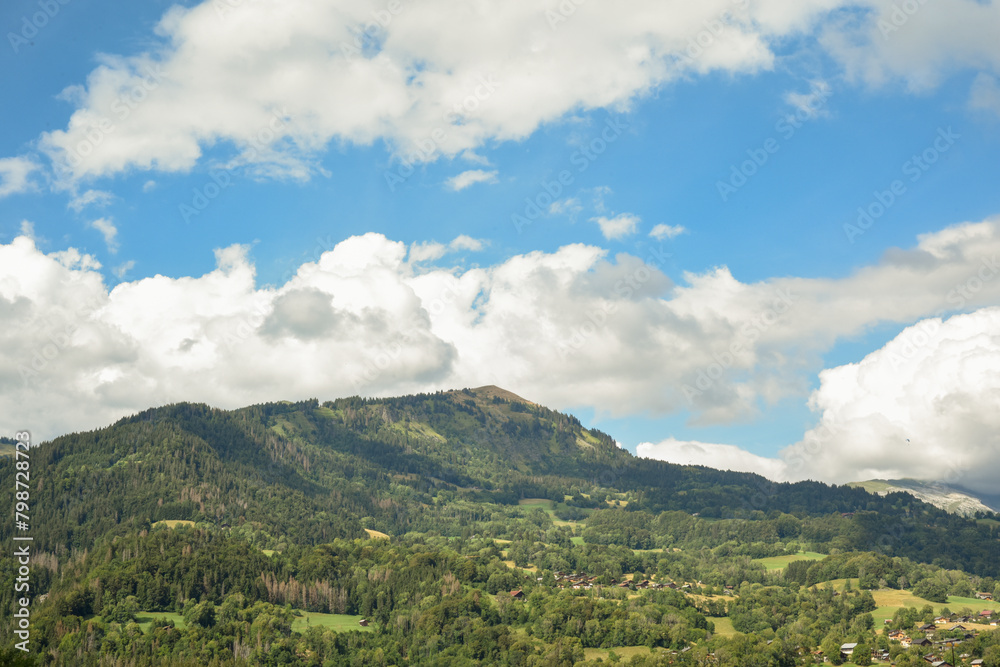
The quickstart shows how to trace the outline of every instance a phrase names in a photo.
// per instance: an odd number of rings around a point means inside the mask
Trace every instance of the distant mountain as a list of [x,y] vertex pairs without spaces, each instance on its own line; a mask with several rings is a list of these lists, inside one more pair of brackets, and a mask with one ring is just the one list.
[[903,492],[908,493],[921,500],[951,513],[966,516],[972,516],[979,512],[1000,512],[1000,498],[976,495],[972,492],[938,482],[923,481],[914,479],[901,479],[899,480],[873,480],[852,483],[848,486],[863,488],[871,493],[882,495],[895,492]]

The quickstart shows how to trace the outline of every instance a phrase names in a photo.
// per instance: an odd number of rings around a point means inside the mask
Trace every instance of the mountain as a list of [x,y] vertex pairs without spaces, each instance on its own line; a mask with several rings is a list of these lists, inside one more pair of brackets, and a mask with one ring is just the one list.
[[[952,515],[907,493],[872,494],[864,489],[809,482],[775,484],[758,475],[640,459],[618,447],[612,437],[565,415],[493,386],[391,398],[353,398],[266,403],[233,410],[183,403],[150,409],[98,430],[65,435],[29,450],[33,636],[42,650],[35,665],[265,665],[452,664],[576,664],[587,647],[652,646],[677,650],[711,638],[709,616],[725,615],[726,602],[689,598],[676,591],[658,590],[642,597],[621,588],[647,579],[705,582],[722,596],[724,587],[767,585],[789,589],[835,579],[857,579],[861,587],[905,588],[921,579],[936,597],[994,589],[1000,574],[1000,521]],[[15,559],[0,560],[0,607],[17,605]],[[309,628],[310,612],[327,624],[372,621],[371,636]],[[732,619],[745,632],[775,625],[749,608]],[[0,457],[0,485],[14,489],[18,461]],[[556,572],[588,573],[588,582],[565,590],[556,584]],[[792,561],[785,572],[769,572],[753,558]],[[829,596],[791,605],[797,609],[833,604]],[[852,613],[875,607],[870,597],[856,598]],[[0,626],[2,646],[13,646],[11,625]],[[0,522],[0,540],[12,540],[15,525]],[[580,592],[586,584],[607,587],[591,596]],[[0,664],[17,664],[5,650],[0,648]]]
[[1000,511],[1000,498],[985,496],[978,496],[972,492],[939,482],[925,481],[913,479],[902,479],[898,480],[872,480],[851,483],[848,485],[881,495],[896,492],[908,493],[925,502],[952,513],[964,516],[973,516],[979,513],[991,513]]
[[[893,538],[890,552],[926,561],[950,562],[974,572],[983,570],[996,549],[986,527],[971,523],[968,549],[953,542],[949,533],[966,527],[962,520],[905,494],[871,495],[863,489],[808,482],[776,484],[754,474],[678,465],[635,457],[618,447],[611,436],[582,426],[577,418],[534,404],[504,390],[492,386],[394,398],[269,403],[228,411],[197,404],[178,404],[147,410],[100,430],[60,437],[32,451],[33,468],[46,471],[31,499],[36,510],[48,519],[37,527],[36,544],[55,553],[84,549],[100,536],[145,529],[158,521],[189,521],[235,531],[271,548],[290,542],[310,544],[365,535],[365,528],[393,535],[427,530],[459,536],[485,514],[515,506],[524,498],[543,498],[590,511],[625,510],[610,515],[638,518],[647,523],[590,536],[595,542],[649,544],[699,528],[652,523],[663,512],[679,512],[708,521],[721,521],[707,545],[716,546],[738,534],[755,542],[800,541],[866,551],[907,525],[905,538]],[[0,525],[0,538],[10,535],[11,527]]]

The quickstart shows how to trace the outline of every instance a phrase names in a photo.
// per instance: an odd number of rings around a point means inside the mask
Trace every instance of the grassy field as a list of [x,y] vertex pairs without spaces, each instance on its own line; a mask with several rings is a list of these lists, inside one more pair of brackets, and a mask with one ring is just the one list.
[[[339,632],[355,630],[362,631],[372,631],[373,627],[362,627],[358,623],[362,616],[316,613],[297,610],[298,615],[292,623],[293,631],[304,632],[314,626],[328,629]],[[172,620],[177,628],[184,629],[186,625],[181,614],[172,612],[151,612],[141,611],[136,614],[136,619],[144,633],[156,624],[162,625],[166,620]]]
[[936,614],[946,607],[953,612],[957,612],[966,607],[977,613],[982,610],[995,608],[994,603],[984,601],[972,598],[966,598],[950,596],[947,603],[934,603],[918,597],[909,591],[901,590],[884,589],[871,592],[878,607],[872,614],[877,627],[881,627],[886,619],[891,619],[899,607],[913,607],[919,609],[928,604],[934,608]]
[[827,557],[827,555],[814,552],[799,552],[798,554],[790,556],[783,556],[758,559],[754,559],[754,562],[763,564],[767,570],[771,571],[784,569],[791,562],[802,560],[821,560]]
[[[610,654],[612,651],[625,661],[629,660],[634,656],[647,656],[651,654],[650,648],[643,646],[632,646],[628,647],[618,647],[610,649],[592,648],[584,648],[585,660],[595,660],[599,658],[605,661],[610,661]],[[658,648],[653,651],[656,653],[662,653],[667,650]]]
[[311,627],[319,627],[339,632],[356,630],[361,631],[373,631],[373,627],[362,627],[357,623],[364,617],[360,616],[299,611],[301,615],[294,620],[292,627],[294,631],[304,632]]
[[519,500],[519,505],[528,510],[537,508],[542,509],[547,512],[554,525],[558,527],[567,526],[571,527],[574,531],[581,530],[585,527],[585,522],[571,521],[565,521],[558,519],[555,515],[556,504],[551,500],[540,498],[527,498]]
[[519,505],[527,509],[540,508],[547,511],[552,509],[553,501],[548,499],[536,498],[527,498],[519,500]]
[[375,539],[390,539],[390,536],[388,534],[378,531],[370,529],[364,529],[370,538]]
[[[816,584],[817,588],[823,589],[824,588],[832,588],[837,591],[844,591],[846,587],[847,579],[836,579]],[[859,584],[859,579],[854,578],[850,580],[852,588],[856,590]]]
[[714,623],[717,635],[724,637],[731,637],[740,634],[734,629],[730,618],[726,617],[707,617],[708,620]]
[[153,626],[154,621],[161,625],[168,620],[172,620],[177,628],[183,629],[187,626],[180,613],[168,612],[149,612],[141,611],[136,614],[136,620],[140,627],[145,634]]
[[573,544],[582,546],[583,544],[584,546],[584,538],[581,536],[574,536],[570,538],[570,539]]
[[164,525],[170,528],[175,528],[179,526],[183,526],[194,527],[196,522],[184,520],[161,520],[163,521],[158,521],[152,524],[154,528],[160,525]]

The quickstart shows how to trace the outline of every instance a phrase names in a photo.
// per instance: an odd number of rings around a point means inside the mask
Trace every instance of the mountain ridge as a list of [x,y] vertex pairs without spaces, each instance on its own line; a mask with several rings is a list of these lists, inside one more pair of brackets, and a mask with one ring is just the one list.
[[989,496],[980,495],[966,489],[949,485],[939,481],[931,481],[906,478],[885,480],[879,479],[851,483],[848,485],[882,495],[893,492],[904,492],[946,511],[964,516],[973,516],[981,512],[991,513],[1000,511],[1000,501]]

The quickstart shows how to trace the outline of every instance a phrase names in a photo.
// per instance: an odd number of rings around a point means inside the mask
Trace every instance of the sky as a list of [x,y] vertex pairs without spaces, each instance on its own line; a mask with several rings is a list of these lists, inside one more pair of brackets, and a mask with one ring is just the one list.
[[491,0],[220,0],[99,5],[78,0],[16,0],[1,7],[0,83],[0,316],[0,431],[31,430],[37,439],[97,428],[150,406],[194,400],[229,409],[265,401],[396,395],[493,384],[582,419],[644,457],[761,473],[775,480],[935,479],[1000,494],[1000,44],[1000,4],[968,0],[772,0],[503,2]]

